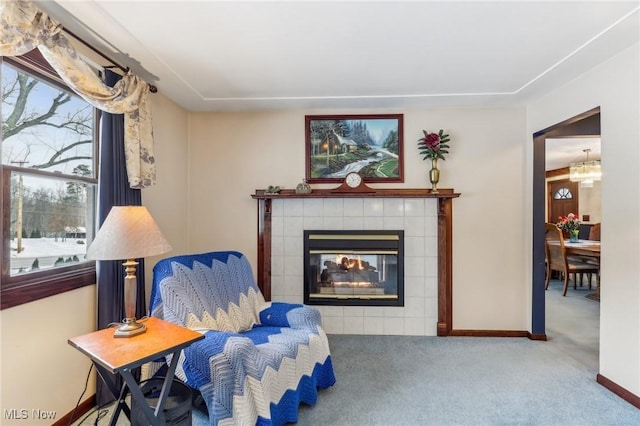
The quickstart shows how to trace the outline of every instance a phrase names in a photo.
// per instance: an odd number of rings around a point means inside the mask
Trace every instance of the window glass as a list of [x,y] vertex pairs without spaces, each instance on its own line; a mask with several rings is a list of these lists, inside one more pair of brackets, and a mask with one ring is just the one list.
[[43,270],[50,270],[45,279],[39,278],[38,284],[54,284],[58,278],[56,270],[68,277],[74,266],[85,271],[88,263],[85,257],[87,244],[93,238],[97,184],[96,156],[97,146],[95,135],[97,116],[95,109],[56,80],[56,76],[44,75],[27,67],[19,60],[4,60],[1,65],[2,113],[2,132],[1,136],[3,179],[2,202],[3,216],[3,246],[9,253],[3,253],[2,283],[3,293],[7,286],[12,287]]
[[568,188],[564,187],[558,189],[554,195],[554,199],[556,200],[567,199],[572,199],[572,193]]
[[93,155],[94,150],[93,131],[94,112],[92,107],[80,97],[60,89],[13,67],[3,61],[2,70],[2,164],[66,174],[80,174],[94,178]]
[[86,261],[87,228],[91,234],[96,184],[31,175],[15,171],[11,173],[10,202],[10,252],[10,276],[52,268],[71,265]]

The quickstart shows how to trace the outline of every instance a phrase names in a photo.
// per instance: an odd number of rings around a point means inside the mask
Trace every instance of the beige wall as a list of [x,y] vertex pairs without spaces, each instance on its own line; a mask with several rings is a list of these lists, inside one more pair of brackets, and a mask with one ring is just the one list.
[[594,181],[592,188],[579,188],[579,206],[580,218],[584,215],[589,215],[589,221],[585,222],[593,224],[601,222],[601,181]]
[[188,129],[189,123],[188,112],[183,109],[162,95],[154,95],[152,107],[154,126],[155,155],[157,167],[156,185],[143,190],[142,195],[143,204],[147,207],[172,247],[172,251],[164,255],[149,258],[145,260],[145,270],[147,285],[147,297],[150,297],[150,288],[152,276],[152,268],[158,260],[164,257],[189,253],[189,222],[188,218],[189,200],[187,189],[189,185],[188,178]]
[[[8,309],[0,311],[1,347],[1,357],[0,424],[47,425],[53,423],[51,419],[36,420],[32,415],[32,410],[37,409],[56,412],[58,418],[72,411],[82,392],[90,365],[89,359],[67,343],[68,338],[87,333],[95,329],[96,318],[95,285],[83,288]],[[143,190],[143,202],[147,206],[172,245],[175,253],[188,252],[187,191],[187,151],[188,113],[161,95],[152,95],[157,172],[157,186]],[[27,409],[29,418],[20,420],[6,420],[4,412],[11,409]],[[91,379],[83,401],[95,393],[95,380]],[[151,279],[151,269],[156,259],[150,258],[147,262],[147,282]]]
[[[2,384],[0,405],[1,413],[0,424],[47,425],[54,423],[49,419],[38,419],[33,416],[33,410],[55,411],[58,418],[72,410],[81,394],[91,364],[88,358],[67,343],[68,338],[92,331],[96,322],[95,286],[88,286],[80,289],[0,311],[1,330]],[[27,410],[27,418],[20,420],[10,420],[5,417],[5,410]],[[95,384],[91,381],[85,399],[95,392]]]
[[[454,329],[508,329],[523,330],[527,329],[526,298],[530,283],[524,272],[523,217],[526,113],[524,109],[515,108],[495,109],[451,109],[360,111],[331,111],[331,113],[404,113],[405,184],[377,185],[395,187],[427,187],[427,173],[429,165],[419,157],[416,144],[423,130],[447,130],[451,136],[451,153],[441,165],[441,187],[452,187],[463,195],[454,201]],[[328,111],[308,111],[243,112],[233,113],[191,113],[190,140],[190,168],[190,248],[194,251],[232,249],[244,252],[255,266],[256,256],[257,204],[249,195],[271,184],[293,189],[305,175],[304,115],[328,113]]]
[[[529,135],[597,106],[601,106],[602,179],[601,183],[602,219],[601,299],[600,310],[600,373],[635,394],[640,395],[640,297],[640,185],[640,125],[640,70],[640,45],[636,44],[561,88],[531,104],[528,111]],[[532,144],[527,142],[528,187],[531,187]],[[526,234],[529,240],[527,257],[530,257],[530,235]],[[527,202],[531,205],[530,190],[527,195]],[[529,213],[527,223],[531,223]]]

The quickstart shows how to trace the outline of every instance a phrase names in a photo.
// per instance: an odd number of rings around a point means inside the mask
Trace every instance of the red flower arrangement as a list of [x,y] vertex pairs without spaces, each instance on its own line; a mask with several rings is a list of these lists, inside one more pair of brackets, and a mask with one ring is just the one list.
[[444,134],[444,130],[441,130],[437,133],[430,133],[424,130],[423,129],[424,137],[419,139],[418,146],[420,150],[420,154],[424,155],[423,160],[432,159],[445,159],[444,154],[448,154],[449,144],[450,139],[448,134]]
[[559,222],[555,225],[560,229],[569,233],[573,231],[579,230],[581,222],[574,213],[570,213],[566,216],[559,216]]

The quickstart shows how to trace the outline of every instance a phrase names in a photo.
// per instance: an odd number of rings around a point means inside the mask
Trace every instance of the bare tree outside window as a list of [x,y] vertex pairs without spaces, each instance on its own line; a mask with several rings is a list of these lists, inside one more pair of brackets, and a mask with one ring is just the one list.
[[3,200],[3,209],[10,209],[3,216],[9,223],[2,223],[9,231],[9,253],[10,267],[7,276],[13,276],[53,268],[86,262],[87,232],[91,238],[94,221],[96,183],[94,128],[96,115],[93,107],[76,95],[29,72],[3,61],[1,70],[2,104],[2,162],[5,185],[9,184],[9,200]]

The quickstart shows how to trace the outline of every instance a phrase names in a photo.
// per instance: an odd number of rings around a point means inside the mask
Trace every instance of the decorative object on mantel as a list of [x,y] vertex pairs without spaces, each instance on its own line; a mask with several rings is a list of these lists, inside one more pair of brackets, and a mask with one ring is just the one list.
[[280,186],[277,186],[269,185],[267,189],[266,188],[265,193],[270,194],[278,194],[281,190]]
[[578,242],[579,229],[581,223],[577,216],[570,212],[567,216],[559,216],[560,221],[556,224],[558,228],[568,233],[570,238],[570,242]]
[[313,191],[312,190],[311,186],[308,184],[306,179],[303,179],[302,182],[297,185],[295,191],[296,194],[309,194]]
[[421,155],[424,155],[423,160],[431,159],[431,168],[429,174],[429,179],[432,186],[432,193],[438,193],[437,185],[439,181],[440,173],[438,166],[438,159],[445,160],[444,154],[448,154],[449,145],[448,144],[450,140],[449,135],[444,133],[442,129],[437,133],[430,133],[423,129],[424,137],[419,139],[418,146]]
[[372,188],[368,187],[364,182],[363,178],[359,173],[355,172],[349,172],[345,177],[342,184],[338,187],[332,190],[332,192],[341,193],[345,192],[364,193],[372,193],[376,191]]

